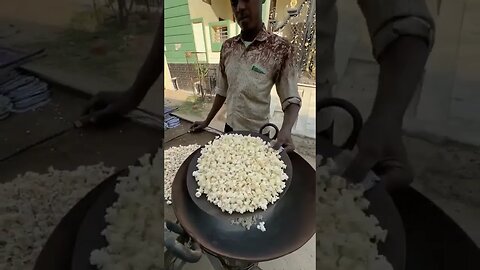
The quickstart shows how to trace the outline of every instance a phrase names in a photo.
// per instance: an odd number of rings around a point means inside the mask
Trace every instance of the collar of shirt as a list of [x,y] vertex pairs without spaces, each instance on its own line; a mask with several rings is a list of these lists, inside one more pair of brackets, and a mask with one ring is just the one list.
[[[264,24],[262,24],[262,28],[255,38],[252,40],[252,44],[254,41],[258,41],[262,42],[266,40],[271,34],[266,29]],[[235,42],[239,42],[242,41],[241,34],[238,35],[234,37]]]

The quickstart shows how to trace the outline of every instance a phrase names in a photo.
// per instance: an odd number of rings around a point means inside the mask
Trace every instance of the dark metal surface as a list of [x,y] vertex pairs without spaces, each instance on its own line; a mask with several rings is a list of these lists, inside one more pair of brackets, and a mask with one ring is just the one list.
[[98,197],[108,185],[110,181],[104,181],[83,198],[67,213],[56,227],[48,239],[35,263],[34,270],[65,270],[70,269],[74,250],[74,246],[77,239],[77,231],[80,225],[91,205],[96,201]]
[[117,176],[124,175],[129,172],[127,170],[105,180],[102,184],[103,188],[99,193],[97,199],[90,207],[80,224],[75,243],[71,263],[71,270],[97,270],[96,266],[91,265],[89,260],[91,252],[96,249],[100,249],[107,246],[108,244],[105,237],[100,233],[106,228],[107,224],[104,217],[106,213],[106,209],[112,206],[112,205],[118,198],[118,194],[115,193],[115,186],[117,182]]
[[404,224],[406,235],[406,251],[407,255],[406,266],[406,270],[423,270],[427,269],[438,270],[476,270],[480,269],[480,249],[455,221],[431,201],[413,188],[404,189],[392,193],[392,197],[402,218]]
[[172,196],[175,213],[180,223],[186,232],[206,250],[218,256],[239,260],[259,262],[271,260],[289,254],[302,246],[312,237],[315,232],[315,170],[295,152],[289,155],[292,162],[293,171],[292,184],[282,200],[277,203],[271,216],[266,222],[266,233],[251,227],[251,230],[238,229],[238,225],[232,225],[229,221],[212,216],[201,210],[193,201],[189,194],[186,182],[188,167],[192,159],[193,154],[183,163],[176,176],[172,188]]
[[[219,207],[209,202],[204,194],[198,198],[194,195],[199,187],[193,173],[197,169],[198,159],[201,155],[201,150],[203,147],[194,152],[190,163],[188,167],[187,178],[187,186],[190,196],[197,206],[204,211],[209,214],[219,218],[226,219],[229,221],[236,217],[246,217],[259,214],[264,218],[271,216],[277,203],[281,201],[282,197],[287,193],[291,183],[293,174],[292,163],[288,155],[284,151],[280,153],[281,158],[287,168],[283,170],[287,174],[288,178],[285,182],[286,186],[280,195],[279,193],[279,198],[273,205],[269,203],[268,209],[264,212],[261,208],[252,213],[248,212],[243,214],[235,213],[230,214],[222,211]],[[265,141],[270,141],[268,137],[255,133],[243,131],[237,131],[235,132],[230,132],[227,134],[235,134],[248,135],[260,138]],[[275,133],[274,138],[277,137]]]

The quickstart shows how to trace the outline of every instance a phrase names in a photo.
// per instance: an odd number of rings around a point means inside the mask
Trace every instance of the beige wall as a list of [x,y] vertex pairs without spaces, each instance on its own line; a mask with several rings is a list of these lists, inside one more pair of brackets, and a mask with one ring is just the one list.
[[190,17],[191,19],[202,18],[203,18],[205,24],[218,21],[218,17],[217,16],[212,8],[212,6],[206,3],[201,0],[190,0],[188,1],[189,5]]
[[213,9],[217,17],[220,17],[224,19],[228,19],[233,20],[233,14],[230,2],[230,0],[211,0],[212,6]]

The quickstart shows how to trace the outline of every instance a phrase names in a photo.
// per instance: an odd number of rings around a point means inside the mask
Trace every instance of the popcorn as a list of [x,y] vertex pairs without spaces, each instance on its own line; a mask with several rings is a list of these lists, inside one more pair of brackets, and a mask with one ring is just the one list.
[[266,210],[269,203],[273,203],[279,199],[279,195],[286,186],[285,182],[288,178],[284,171],[286,165],[281,159],[279,152],[273,149],[270,144],[257,137],[245,136],[238,134],[225,134],[208,143],[201,151],[201,156],[198,160],[197,169],[193,174],[198,184],[197,195],[205,194],[208,201],[216,205],[224,212],[232,213],[236,212],[240,213],[253,212],[258,209]]
[[90,258],[90,263],[101,270],[118,269],[149,269],[154,270],[163,268],[163,231],[163,207],[161,199],[162,193],[161,187],[163,176],[163,149],[160,149],[151,163],[149,154],[139,158],[141,166],[130,166],[128,175],[124,177],[119,177],[115,190],[118,195],[118,199],[106,212],[105,219],[108,225],[102,233],[106,238],[108,246],[92,252]]
[[373,216],[367,216],[364,211],[368,208],[369,203],[363,196],[364,191],[362,186],[348,184],[346,180],[334,174],[338,169],[332,159],[327,159],[326,165],[322,165],[323,158],[317,155],[317,218],[317,254],[316,263],[318,269],[331,270],[393,270],[393,268],[384,256],[378,254],[377,243],[386,241],[387,231],[381,228],[377,219]]
[[72,171],[66,171],[49,168],[47,173],[41,174],[30,172],[18,176],[10,182],[0,184],[0,269],[5,270],[33,269],[34,264],[48,238],[56,226],[72,207],[92,189],[114,172],[114,168],[109,168],[101,164],[89,166],[81,166]]
[[[171,194],[172,190],[172,184],[174,180],[176,174],[179,169],[185,160],[194,152],[201,146],[193,143],[192,145],[184,146],[172,147],[164,151],[165,156],[164,163],[164,170],[165,174],[164,179],[164,197],[167,204],[171,204],[172,202]],[[196,196],[199,197],[202,195],[197,193]]]

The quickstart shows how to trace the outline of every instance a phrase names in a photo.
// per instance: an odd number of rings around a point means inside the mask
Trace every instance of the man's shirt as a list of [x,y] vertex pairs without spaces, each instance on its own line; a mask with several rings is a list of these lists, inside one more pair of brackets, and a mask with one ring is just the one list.
[[297,83],[298,79],[297,71],[294,62],[294,48],[288,41],[274,34],[267,32],[264,27],[251,43],[246,43],[242,40],[240,35],[229,39],[223,43],[220,55],[220,62],[217,77],[216,94],[226,97],[227,117],[226,123],[235,130],[241,130],[258,131],[265,124],[269,122],[271,91],[274,84],[284,110],[291,104],[297,104],[301,107],[301,99],[299,95]]

